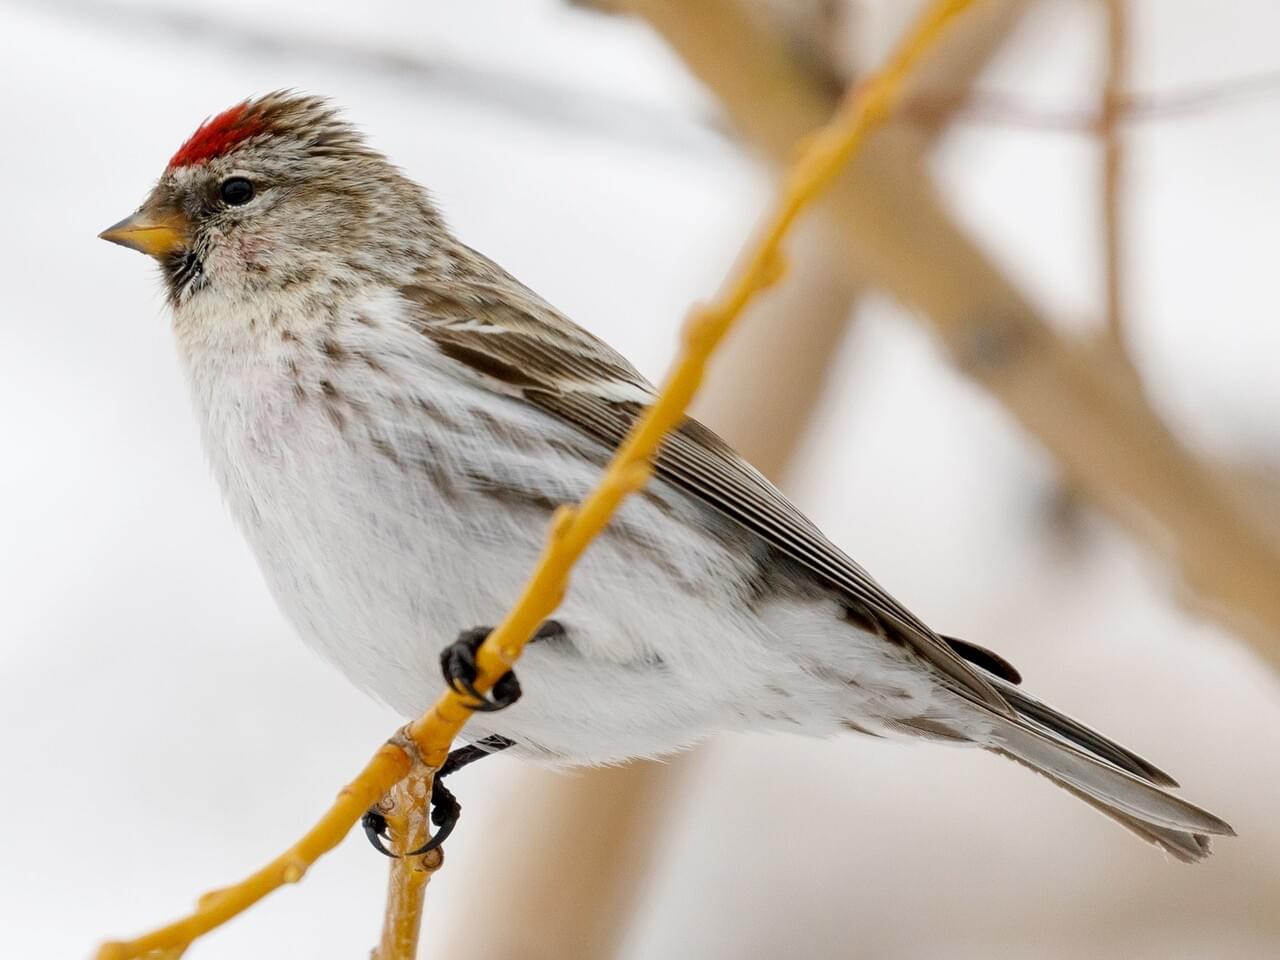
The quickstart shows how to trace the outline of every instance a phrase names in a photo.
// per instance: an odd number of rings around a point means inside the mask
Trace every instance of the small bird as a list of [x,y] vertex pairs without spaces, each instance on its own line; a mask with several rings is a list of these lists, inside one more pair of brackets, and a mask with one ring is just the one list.
[[[207,455],[220,485],[277,601],[304,639],[363,689],[406,716],[416,716],[437,696],[441,665],[450,684],[474,694],[474,650],[512,602],[538,556],[553,509],[587,494],[614,449],[656,393],[626,360],[450,233],[428,194],[377,152],[322,98],[282,90],[243,102],[205,121],[179,149],[138,211],[100,235],[158,259]],[[449,770],[498,749],[551,765],[599,764],[669,754],[721,731],[774,730],[824,737],[844,732],[978,746],[1027,765],[1181,861],[1199,861],[1210,852],[1209,836],[1234,834],[1228,823],[1165,790],[1177,783],[1149,762],[1022,691],[1014,667],[981,646],[938,634],[896,600],[712,431],[688,418],[661,448],[651,485],[628,500],[580,562],[565,601],[520,660],[521,688],[508,673],[466,727],[473,744],[454,752]]]

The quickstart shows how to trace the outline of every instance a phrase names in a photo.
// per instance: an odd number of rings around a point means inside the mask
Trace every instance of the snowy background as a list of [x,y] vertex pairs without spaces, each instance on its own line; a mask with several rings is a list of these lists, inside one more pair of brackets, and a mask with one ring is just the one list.
[[[251,94],[285,86],[331,94],[395,161],[433,190],[457,231],[657,377],[687,305],[713,289],[768,197],[768,175],[714,129],[714,106],[642,25],[572,11],[551,0],[393,2],[30,0],[0,3],[4,205],[0,299],[0,585],[0,956],[85,957],[102,937],[136,933],[187,910],[196,894],[238,877],[287,845],[401,719],[360,695],[304,649],[275,610],[206,472],[151,264],[94,236],[138,203],[169,155],[203,117]],[[887,746],[863,740],[726,739],[706,746],[685,783],[625,952],[626,957],[1266,958],[1280,954],[1280,705],[1275,676],[1230,635],[1181,611],[1167,570],[1089,511],[1066,537],[1046,520],[1054,466],[990,399],[951,371],[926,332],[890,302],[866,303],[789,488],[825,529],[927,620],[1008,654],[1036,692],[1151,757],[1241,833],[1197,869],[1174,864],[1016,766],[968,752]],[[1262,98],[1134,131],[1132,285],[1134,353],[1161,408],[1195,443],[1220,455],[1274,465],[1280,444],[1280,331],[1275,263],[1280,206],[1280,100]],[[1082,325],[1099,314],[1093,144],[1082,138],[969,126],[949,138],[935,165],[959,214],[1057,319]],[[191,957],[362,958],[375,940],[386,864],[354,836],[306,878],[194,948]],[[1140,3],[1137,87],[1153,91],[1280,67],[1280,13],[1267,1]],[[1097,32],[1087,4],[1055,2],[1033,15],[983,83],[1045,104],[1085,106],[1097,75]],[[474,825],[497,814],[519,763],[497,757],[454,782],[469,810],[430,894],[424,953],[476,918],[460,895],[484,861]]]

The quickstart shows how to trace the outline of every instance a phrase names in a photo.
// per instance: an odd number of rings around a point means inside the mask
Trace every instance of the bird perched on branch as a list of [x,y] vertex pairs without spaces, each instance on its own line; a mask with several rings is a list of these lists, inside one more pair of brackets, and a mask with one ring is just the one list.
[[[582,497],[655,391],[626,360],[451,234],[427,194],[374,150],[321,98],[278,92],[239,104],[207,121],[181,146],[138,211],[102,235],[158,259],[205,444],[215,474],[276,598],[303,638],[362,688],[406,715],[417,715],[434,700],[442,667],[455,688],[472,690],[475,647],[509,606],[539,554],[552,510]],[[844,731],[979,746],[1028,765],[1182,861],[1206,857],[1210,835],[1233,833],[1224,821],[1166,791],[1174,781],[1142,758],[1021,691],[1018,673],[998,655],[937,633],[890,595],[709,429],[688,419],[664,443],[650,487],[630,498],[578,566],[567,598],[519,662],[524,698],[513,674],[506,675],[466,728],[477,744],[455,753],[454,767],[496,748],[556,765],[595,764],[670,753],[721,730],[780,730],[826,737]]]

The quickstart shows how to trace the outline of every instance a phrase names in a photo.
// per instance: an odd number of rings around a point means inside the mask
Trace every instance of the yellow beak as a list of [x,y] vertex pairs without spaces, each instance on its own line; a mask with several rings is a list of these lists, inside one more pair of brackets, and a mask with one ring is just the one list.
[[99,234],[100,238],[138,251],[159,259],[183,250],[187,246],[189,225],[185,218],[174,212],[159,212],[149,211],[145,208],[113,225]]

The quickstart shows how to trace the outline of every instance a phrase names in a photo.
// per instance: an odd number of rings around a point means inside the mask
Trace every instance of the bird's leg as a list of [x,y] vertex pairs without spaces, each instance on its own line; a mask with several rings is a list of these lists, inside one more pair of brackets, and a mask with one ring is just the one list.
[[[521,697],[521,688],[513,671],[507,671],[495,684],[489,697],[484,696],[474,686],[478,671],[475,656],[478,649],[493,628],[478,627],[463,632],[456,640],[441,652],[441,665],[446,683],[459,695],[468,695],[474,699],[466,705],[471,709],[480,712],[496,712],[514,704]],[[532,638],[533,642],[562,636],[566,630],[558,621],[548,620],[542,624]]]
[[[443,778],[487,755],[501,751],[513,745],[513,741],[499,735],[491,735],[465,747],[458,748],[450,752],[445,762],[433,777],[431,800],[431,819],[437,830],[430,840],[420,848],[409,852],[407,856],[421,855],[441,846],[455,828],[460,817],[461,807],[455,796],[442,782]],[[393,858],[398,857],[384,844],[389,832],[386,819],[377,808],[370,808],[362,819],[362,826],[371,845],[383,855]]]

